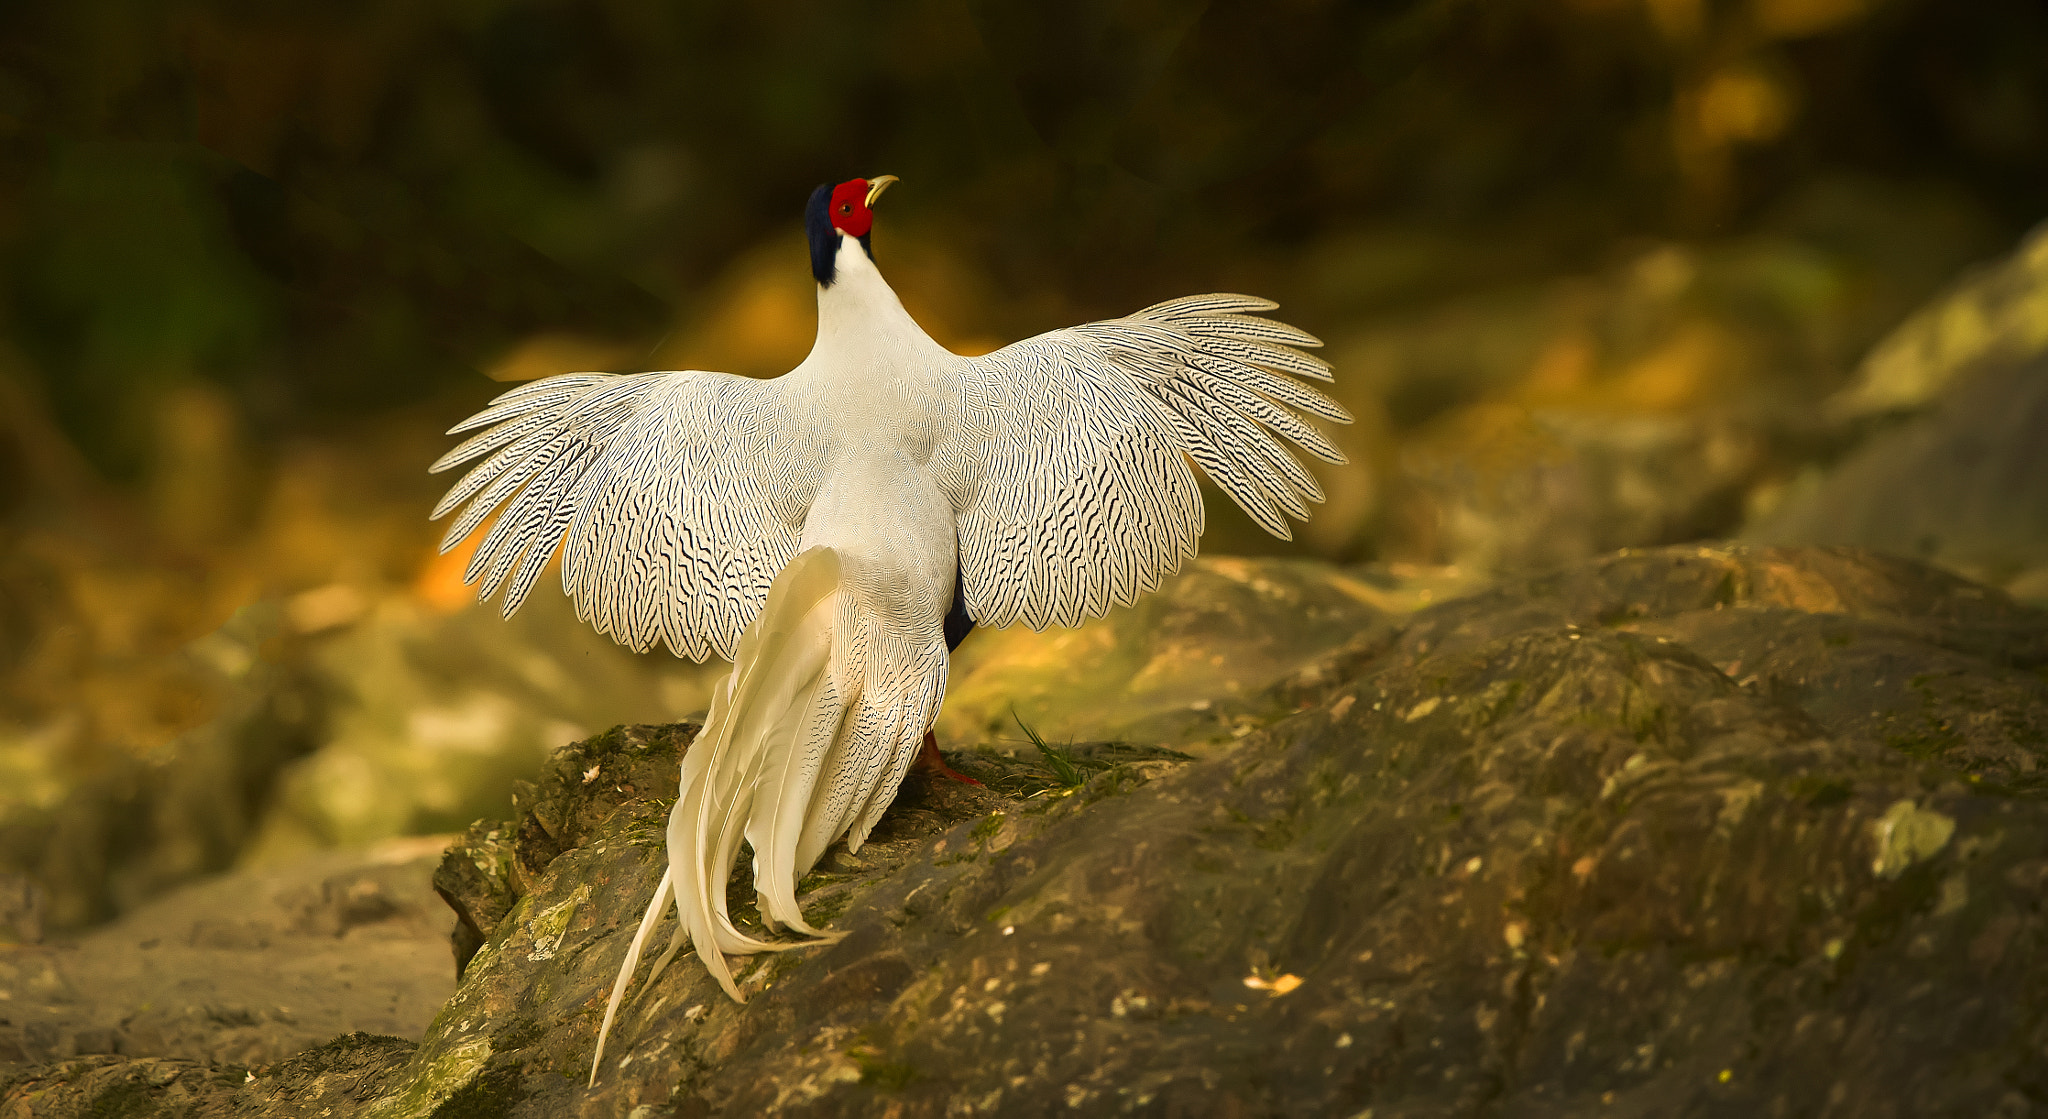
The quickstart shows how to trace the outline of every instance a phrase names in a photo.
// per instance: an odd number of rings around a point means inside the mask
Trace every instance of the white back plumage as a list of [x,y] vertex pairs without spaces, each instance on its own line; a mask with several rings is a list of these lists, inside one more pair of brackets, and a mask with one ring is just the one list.
[[[892,799],[940,706],[948,662],[942,627],[957,577],[970,616],[979,625],[1071,625],[1133,601],[1194,555],[1204,516],[1190,458],[1263,527],[1282,539],[1323,495],[1288,443],[1332,464],[1345,459],[1303,416],[1350,422],[1342,407],[1295,377],[1329,381],[1329,367],[1297,349],[1321,344],[1297,329],[1253,315],[1275,305],[1243,295],[1203,295],[1164,302],[1125,318],[1054,331],[972,359],[945,352],[911,320],[856,239],[840,238],[835,283],[820,290],[819,340],[801,366],[770,382],[704,372],[564,375],[511,390],[450,434],[483,429],[432,466],[437,471],[482,458],[436,507],[435,518],[463,509],[441,545],[448,551],[497,514],[466,572],[483,599],[502,588],[508,617],[559,549],[564,587],[584,620],[639,651],[661,640],[678,655],[736,659],[686,757],[668,832],[668,868],[639,926],[607,1006],[591,1076],[638,958],[670,898],[679,922],[648,983],[687,941],[731,997],[741,998],[722,955],[797,947],[825,935],[803,920],[794,885],[839,837],[857,850]],[[771,941],[742,932],[730,920],[724,888],[743,836],[752,848],[763,922],[815,939]]]

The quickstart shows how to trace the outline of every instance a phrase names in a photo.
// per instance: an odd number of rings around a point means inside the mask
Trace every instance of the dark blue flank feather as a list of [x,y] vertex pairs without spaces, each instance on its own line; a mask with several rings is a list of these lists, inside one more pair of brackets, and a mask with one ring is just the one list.
[[956,569],[956,584],[951,608],[943,621],[943,631],[949,653],[956,650],[976,625],[967,611],[964,585],[961,581]]

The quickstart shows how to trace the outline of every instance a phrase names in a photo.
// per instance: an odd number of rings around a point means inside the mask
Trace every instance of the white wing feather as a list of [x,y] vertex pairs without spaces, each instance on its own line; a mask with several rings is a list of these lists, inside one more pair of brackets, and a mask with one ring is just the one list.
[[1320,346],[1319,340],[1292,327],[1248,314],[1276,307],[1265,299],[1223,294],[1172,299],[1127,317],[1054,331],[958,365],[955,426],[935,450],[930,467],[958,510],[960,569],[968,612],[979,625],[1071,625],[1134,601],[1194,554],[1204,516],[1190,458],[1263,528],[1283,540],[1291,536],[1286,517],[1304,519],[1323,493],[1286,442],[1326,462],[1343,463],[1345,457],[1297,412],[1347,424],[1351,418],[1333,399],[1285,374],[1329,381],[1329,365],[1294,348]]
[[795,555],[805,513],[822,477],[832,431],[792,404],[783,384],[697,370],[633,375],[572,374],[514,388],[449,433],[486,428],[432,465],[437,472],[483,457],[445,496],[432,514],[438,519],[465,505],[441,542],[447,552],[497,514],[464,575],[484,599],[504,588],[503,614],[516,612],[559,547],[564,591],[574,600],[579,617],[638,652],[664,641],[680,657],[732,656],[743,627],[758,612],[776,573]]

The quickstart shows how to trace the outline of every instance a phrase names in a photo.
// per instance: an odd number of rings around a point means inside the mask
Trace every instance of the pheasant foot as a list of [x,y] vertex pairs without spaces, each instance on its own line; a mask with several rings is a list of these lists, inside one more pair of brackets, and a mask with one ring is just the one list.
[[934,733],[928,730],[924,736],[922,746],[912,765],[912,770],[929,776],[942,777],[967,784],[981,786],[983,782],[952,769],[946,762],[937,747]]

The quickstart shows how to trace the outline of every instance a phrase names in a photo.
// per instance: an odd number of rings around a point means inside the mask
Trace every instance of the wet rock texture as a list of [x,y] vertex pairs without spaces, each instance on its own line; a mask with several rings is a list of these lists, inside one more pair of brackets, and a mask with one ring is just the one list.
[[420,837],[363,851],[328,854],[281,867],[246,870],[178,890],[80,938],[9,947],[0,954],[0,1068],[76,1058],[89,1062],[131,1058],[194,1061],[245,1069],[273,1063],[353,1031],[418,1037],[455,988],[446,941],[447,913],[429,885],[447,838]]
[[0,1075],[0,1090],[15,1115],[147,1116],[260,1116],[296,1119],[356,1114],[413,1052],[414,1044],[399,1038],[354,1032],[262,1070],[261,1077],[243,1066],[210,1064],[188,1059],[88,1056]]
[[[2048,985],[2040,970],[2048,831],[2041,762],[2048,749],[2048,618],[1978,585],[1906,562],[1842,550],[1681,548],[1626,554],[1424,610],[1344,672],[1285,683],[1287,713],[1199,760],[1158,747],[1082,743],[1062,760],[967,752],[953,759],[987,786],[913,783],[861,854],[834,853],[803,885],[807,910],[845,935],[833,945],[738,961],[746,1005],[730,1003],[690,959],[671,967],[622,1014],[594,1089],[583,1086],[606,993],[662,864],[660,830],[690,727],[625,728],[561,752],[509,821],[477,827],[450,851],[436,880],[475,949],[461,986],[414,1051],[327,1046],[235,1086],[214,1066],[79,1062],[18,1072],[7,1093],[30,1114],[82,1114],[117,1092],[139,1113],[291,1108],[342,1115],[1551,1115],[2022,1116],[2048,1110]],[[751,886],[742,870],[729,898],[751,920]]]

